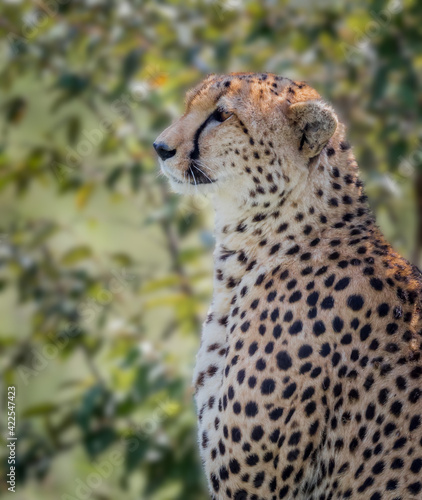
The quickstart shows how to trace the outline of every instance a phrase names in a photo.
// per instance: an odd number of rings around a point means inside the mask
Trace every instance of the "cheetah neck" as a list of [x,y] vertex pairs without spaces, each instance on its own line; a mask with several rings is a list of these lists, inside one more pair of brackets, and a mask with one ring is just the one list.
[[215,200],[215,228],[217,251],[245,254],[248,258],[264,263],[271,261],[276,265],[283,261],[290,262],[296,258],[305,259],[311,254],[325,258],[329,255],[335,256],[335,245],[340,242],[371,238],[375,232],[373,219],[363,191],[362,183],[359,178],[357,164],[351,152],[344,146],[344,152],[338,145],[335,154],[330,153],[334,150],[331,146],[322,152],[317,163],[309,167],[309,171],[296,183],[296,187],[286,190],[277,198],[264,200],[246,208],[228,197]]

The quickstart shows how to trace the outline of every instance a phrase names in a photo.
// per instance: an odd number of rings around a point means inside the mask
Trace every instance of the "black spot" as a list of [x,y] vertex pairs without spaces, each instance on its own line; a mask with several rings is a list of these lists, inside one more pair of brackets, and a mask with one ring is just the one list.
[[365,381],[363,385],[364,387],[367,391],[371,388],[375,381],[374,378],[371,373],[371,375],[368,375],[368,376]]
[[340,317],[336,316],[333,320],[332,323],[333,328],[336,333],[340,333],[343,328],[344,324],[344,322]]
[[288,484],[287,486],[286,484],[279,492],[278,498],[281,499],[285,498],[288,492],[289,488]]
[[327,296],[329,297],[324,298],[320,305],[322,309],[332,309],[334,306],[334,298],[331,296]]
[[[217,492],[219,491],[220,485],[218,478],[214,475],[216,474],[211,474],[210,479],[211,477],[211,482],[213,486],[214,491]],[[245,499],[246,500],[246,496]]]
[[300,247],[297,245],[296,245],[290,249],[286,252],[286,255],[293,255],[299,252],[300,251]]
[[322,357],[326,357],[330,354],[331,350],[330,344],[328,343],[324,343],[321,347],[319,353]]
[[414,459],[411,465],[410,469],[414,474],[418,474],[421,471],[422,467],[422,458],[416,458],[418,459]]
[[315,291],[310,294],[307,299],[307,304],[312,307],[313,306],[315,306],[318,300],[319,296],[319,292],[317,292]]
[[270,250],[270,255],[272,255],[277,252],[278,252],[280,248],[280,244],[278,243],[274,245],[273,245]]
[[229,478],[229,474],[227,468],[224,466],[222,466],[219,472],[221,481],[222,480],[227,480]]
[[287,289],[290,290],[294,288],[297,284],[297,280],[295,279],[290,280],[287,284]]
[[382,291],[384,286],[382,281],[380,279],[376,278],[371,278],[370,283],[371,287],[378,291]]
[[372,331],[371,325],[367,324],[363,326],[360,331],[360,338],[363,342],[364,341],[368,338]]
[[387,303],[383,303],[378,306],[378,314],[380,317],[384,317],[388,315],[390,307],[389,306]]
[[287,351],[279,351],[276,356],[278,368],[281,370],[288,370],[292,365],[292,361],[291,357]]
[[398,325],[395,323],[388,323],[386,327],[386,333],[390,335],[391,335],[395,334],[398,329]]
[[326,332],[326,328],[323,322],[321,321],[316,321],[313,326],[313,333],[317,336],[319,336]]
[[334,288],[336,291],[340,291],[345,289],[349,284],[350,283],[350,279],[349,277],[345,277],[345,278],[340,279],[336,284]]
[[266,345],[265,349],[265,353],[270,354],[273,352],[274,348],[274,342],[270,342]]
[[353,310],[354,311],[358,311],[363,308],[364,301],[363,297],[360,295],[352,295],[348,297],[347,302],[347,306]]
[[396,458],[392,461],[391,465],[391,469],[396,470],[394,469],[399,469],[403,468],[404,464],[404,461],[400,458]]
[[422,394],[422,390],[418,388],[416,388],[410,392],[408,399],[410,403],[411,402],[413,404],[417,403]]
[[257,378],[254,376],[250,376],[252,377],[249,377],[248,381],[248,385],[250,388],[254,388],[255,387],[257,382]]
[[238,474],[240,471],[240,466],[239,462],[235,459],[231,459],[229,463],[229,467],[230,471],[234,474]]
[[253,356],[258,349],[258,344],[257,342],[253,342],[250,346],[248,351],[250,356]]
[[341,355],[337,352],[335,352],[332,357],[332,364],[334,367],[337,366],[340,361],[341,357]]
[[[278,420],[282,415],[284,410],[283,408],[277,408],[273,410],[272,410],[269,415],[270,419],[274,421]],[[272,440],[271,437],[270,439]]]
[[371,486],[375,481],[373,477],[369,476],[371,477],[366,478],[364,482],[362,484],[357,490],[360,494],[361,493]]
[[258,407],[256,403],[252,401],[251,401],[247,403],[245,407],[245,413],[247,417],[253,417],[257,415],[258,411]]
[[261,385],[261,393],[264,395],[268,395],[274,392],[275,388],[275,381],[272,379],[268,378],[263,381]]
[[370,403],[367,408],[365,414],[365,416],[367,420],[371,420],[374,418],[375,414],[375,405],[372,403]]
[[300,300],[302,296],[302,293],[300,291],[296,291],[290,296],[289,301],[289,303],[294,303]]
[[289,333],[292,335],[295,335],[301,332],[303,327],[303,324],[301,320],[297,320],[291,325],[289,329]]
[[377,475],[383,472],[385,467],[385,463],[382,461],[378,461],[372,468],[372,472]]
[[237,490],[234,495],[234,500],[247,500],[248,496],[246,491],[242,489],[243,490]]
[[277,231],[278,233],[283,232],[288,228],[288,223],[284,223],[280,225]]
[[343,345],[347,345],[351,344],[352,340],[352,335],[350,334],[345,334],[341,339],[341,344]]
[[392,479],[388,481],[387,480],[386,489],[387,491],[391,491],[396,489],[397,487],[398,481],[396,479]]
[[245,378],[245,369],[244,371],[243,369],[239,371],[237,375],[237,380],[240,385],[242,384]]
[[335,279],[335,275],[333,273],[330,277],[326,278],[325,282],[324,283],[327,288],[331,286],[332,286],[332,283],[333,285]]
[[[280,325],[276,325],[273,330],[273,335],[275,339],[277,339],[281,336],[282,330],[281,326]],[[263,329],[263,333],[260,329],[261,336],[262,335],[265,333],[265,327],[264,325],[260,325],[264,327]]]
[[262,371],[265,370],[266,366],[266,363],[264,359],[260,358],[256,363],[256,368],[258,371]]
[[242,333],[243,332],[247,332],[250,326],[250,322],[248,321],[244,322],[241,326]]
[[408,488],[407,488],[410,493],[414,495],[418,494],[422,489],[422,482],[421,484],[420,480],[409,485]]
[[306,400],[311,398],[315,392],[315,390],[313,387],[309,387],[303,391],[301,400],[302,402]]
[[237,427],[233,427],[231,430],[232,441],[235,442],[240,442],[242,437],[242,435],[241,430]]
[[284,389],[282,396],[285,399],[287,399],[291,397],[296,390],[297,386],[294,382],[290,384]]
[[259,425],[253,428],[251,435],[251,439],[254,441],[258,441],[263,438],[264,432],[263,428]]
[[314,413],[316,409],[316,403],[313,401],[312,401],[308,403],[305,408],[305,412],[308,417]]
[[298,352],[298,355],[300,359],[303,359],[308,357],[312,354],[313,350],[313,349],[310,345],[306,344],[302,346],[301,346]]
[[420,415],[415,415],[411,420],[409,426],[409,431],[411,432],[413,431],[421,426],[421,419]]

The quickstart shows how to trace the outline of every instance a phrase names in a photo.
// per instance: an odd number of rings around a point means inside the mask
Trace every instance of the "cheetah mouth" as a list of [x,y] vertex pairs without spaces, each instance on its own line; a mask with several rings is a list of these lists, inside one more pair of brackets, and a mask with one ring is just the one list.
[[164,165],[162,165],[162,170],[165,175],[172,181],[180,185],[191,184],[189,185],[197,186],[203,184],[212,184],[218,181],[215,179],[211,179],[201,168],[196,165],[194,161],[191,161],[187,170],[185,171],[183,180],[177,177]]
[[190,184],[196,185],[201,184],[211,184],[216,182],[216,180],[211,178],[197,165],[195,160],[192,160],[189,165],[187,172]]

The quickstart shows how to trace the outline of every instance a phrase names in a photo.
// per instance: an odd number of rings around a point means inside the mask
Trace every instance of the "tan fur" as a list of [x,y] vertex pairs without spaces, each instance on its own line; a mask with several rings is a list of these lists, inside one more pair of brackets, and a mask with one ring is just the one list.
[[[248,73],[209,77],[187,96],[187,112],[156,139],[175,151],[173,157],[160,162],[174,189],[185,194],[197,191],[212,195],[216,213],[216,239],[213,301],[203,331],[194,378],[199,426],[199,445],[212,496],[217,500],[336,499],[404,500],[422,498],[421,343],[421,274],[390,247],[376,226],[363,193],[356,163],[334,111],[308,85],[273,75]],[[233,115],[221,122],[211,117],[218,107]]]

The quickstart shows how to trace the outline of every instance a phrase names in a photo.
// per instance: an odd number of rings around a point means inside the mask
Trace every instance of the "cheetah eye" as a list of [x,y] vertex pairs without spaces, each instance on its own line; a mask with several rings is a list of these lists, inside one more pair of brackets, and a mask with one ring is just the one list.
[[220,107],[215,110],[213,114],[213,119],[219,122],[223,122],[229,118],[233,115],[233,113],[228,111],[223,108]]

